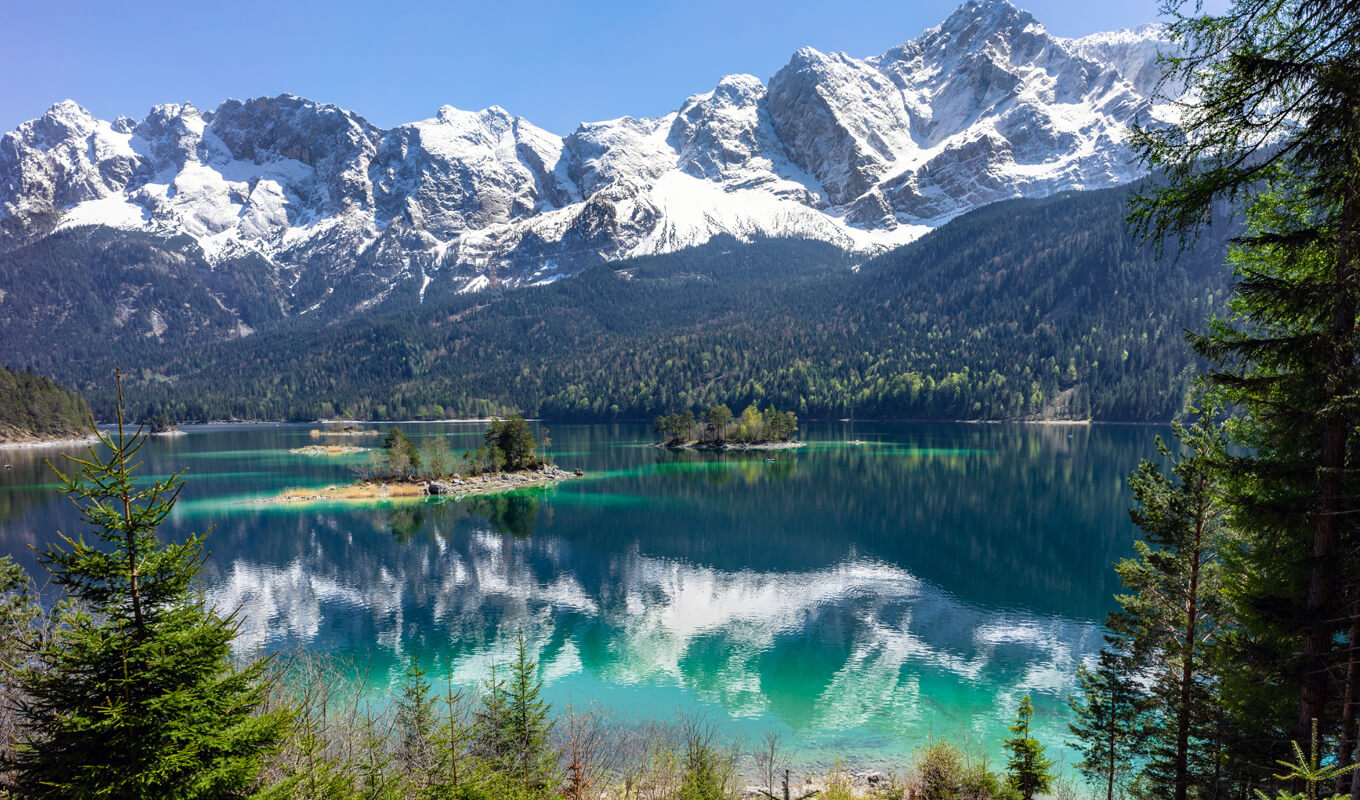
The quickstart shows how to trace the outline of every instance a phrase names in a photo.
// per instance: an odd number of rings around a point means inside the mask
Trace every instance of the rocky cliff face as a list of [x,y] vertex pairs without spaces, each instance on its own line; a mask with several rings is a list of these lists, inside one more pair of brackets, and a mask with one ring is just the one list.
[[496,107],[473,113],[444,106],[433,118],[382,131],[351,111],[289,95],[224,103],[212,112],[179,105],[158,105],[142,120],[101,121],[66,100],[0,139],[0,252],[11,252],[55,231],[94,224],[178,241],[217,270],[264,262],[268,292],[285,316],[312,313],[333,318],[368,309],[409,284],[460,292],[550,281],[603,261],[691,246],[719,234],[815,237],[855,251],[874,252],[909,241],[960,213],[998,199],[1112,185],[1138,177],[1124,133],[1132,122],[1167,119],[1170,107],[1154,105],[1160,29],[1150,27],[1071,40],[1051,36],[1035,18],[1002,0],[969,0],[939,26],[880,56],[861,59],[804,48],[766,83],[750,75],[731,75],[662,118],[592,122],[560,137]]

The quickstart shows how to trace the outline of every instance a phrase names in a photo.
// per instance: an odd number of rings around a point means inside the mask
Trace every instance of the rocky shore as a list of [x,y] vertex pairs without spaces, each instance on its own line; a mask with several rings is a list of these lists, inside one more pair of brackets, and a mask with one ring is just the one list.
[[452,479],[445,481],[433,481],[426,484],[426,490],[429,495],[448,496],[461,496],[475,494],[494,493],[554,483],[582,476],[580,471],[568,471],[554,465],[548,465],[541,469],[499,473],[491,475]]
[[259,503],[300,503],[341,500],[410,499],[438,496],[462,497],[472,495],[499,493],[537,486],[547,485],[583,476],[580,471],[569,471],[550,465],[545,468],[437,481],[369,481],[348,485],[327,487],[319,489],[300,489],[288,490],[274,497],[253,501]]
[[[834,769],[825,773],[791,776],[788,787],[790,798],[828,795],[828,790],[835,789],[842,796],[848,795],[857,798],[876,797],[893,785],[893,776],[880,770],[862,768],[858,769]],[[775,786],[767,787],[760,783],[747,785],[742,789],[741,800],[767,800],[772,795],[777,798],[783,796],[783,782],[777,780]]]
[[661,442],[651,446],[666,449],[681,449],[727,451],[766,451],[789,450],[800,448],[806,446],[806,442],[796,441],[738,442],[711,442],[688,441],[684,442]]
[[0,440],[0,449],[23,449],[73,446],[88,446],[99,442],[98,436],[92,435],[82,437],[51,439],[45,439],[33,438],[29,439],[19,438]]

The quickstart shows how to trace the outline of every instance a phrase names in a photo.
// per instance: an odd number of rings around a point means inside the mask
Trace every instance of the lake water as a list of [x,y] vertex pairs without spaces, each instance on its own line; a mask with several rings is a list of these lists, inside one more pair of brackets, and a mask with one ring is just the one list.
[[[764,731],[778,731],[803,764],[893,761],[933,735],[970,738],[997,759],[1009,719],[1023,694],[1034,696],[1038,737],[1058,747],[1066,737],[1066,704],[1076,665],[1102,646],[1102,623],[1117,588],[1110,564],[1130,551],[1128,472],[1153,451],[1154,427],[907,424],[804,424],[805,449],[775,454],[670,453],[649,447],[650,426],[550,424],[554,459],[586,477],[554,487],[495,497],[286,506],[248,503],[286,488],[346,482],[364,456],[312,457],[287,452],[317,442],[307,426],[188,426],[186,435],[153,440],[142,452],[148,476],[188,468],[188,483],[170,526],[178,534],[213,526],[205,587],[218,607],[243,609],[241,647],[304,647],[349,656],[393,682],[413,655],[469,684],[509,657],[521,630],[540,661],[554,707],[602,703],[624,718],[665,717],[681,708],[705,713],[754,745]],[[42,462],[52,451],[0,451],[15,468],[0,472],[0,549],[35,570],[31,548],[80,527]],[[443,434],[458,452],[479,442],[481,424],[404,424],[415,439]],[[373,437],[337,441],[376,447]]]

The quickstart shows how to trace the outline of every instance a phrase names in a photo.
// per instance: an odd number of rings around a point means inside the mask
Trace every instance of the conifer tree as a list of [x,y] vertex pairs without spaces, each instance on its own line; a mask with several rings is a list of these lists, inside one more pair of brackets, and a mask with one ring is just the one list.
[[1136,557],[1120,561],[1115,569],[1128,593],[1117,597],[1121,609],[1110,616],[1111,640],[1119,651],[1130,655],[1133,668],[1150,679],[1152,696],[1148,715],[1152,733],[1145,777],[1158,792],[1184,800],[1193,786],[1211,795],[1215,760],[1215,678],[1210,657],[1229,613],[1223,601],[1220,554],[1225,538],[1220,466],[1226,458],[1224,431],[1217,421],[1218,408],[1210,401],[1202,409],[1190,408],[1193,425],[1172,425],[1183,452],[1173,453],[1159,437],[1156,444],[1162,457],[1171,464],[1169,477],[1156,462],[1143,461],[1128,481],[1138,504],[1129,514],[1146,538],[1135,543]]
[[474,712],[474,724],[475,736],[473,744],[474,755],[493,771],[502,772],[506,770],[511,754],[509,704],[507,685],[499,665],[492,663],[483,682],[480,707]]
[[182,474],[138,486],[136,454],[147,438],[124,429],[120,378],[116,434],[100,434],[104,454],[92,446],[85,458],[70,458],[74,471],[57,475],[85,523],[91,526],[94,539],[64,537],[40,555],[55,585],[66,590],[70,603],[57,619],[56,629],[17,677],[25,695],[18,705],[22,728],[11,763],[10,791],[16,796],[38,798],[233,798],[250,793],[263,762],[279,743],[290,721],[280,712],[256,713],[265,698],[264,661],[235,666],[230,649],[238,627],[234,613],[223,616],[207,605],[195,586],[203,564],[203,535],[194,534],[182,543],[162,541],[156,531],[170,513],[183,483]]
[[549,717],[549,705],[541,699],[542,682],[538,675],[538,664],[528,653],[524,634],[520,630],[517,640],[516,658],[510,669],[510,677],[507,684],[507,738],[512,749],[514,770],[528,789],[542,791],[556,784],[557,755],[550,746],[550,736],[553,725]]
[[1014,735],[1003,742],[1009,754],[1007,761],[1007,782],[1010,788],[1019,793],[1023,800],[1033,800],[1036,794],[1048,791],[1053,778],[1052,769],[1055,762],[1044,755],[1047,748],[1031,735],[1031,723],[1034,709],[1028,694],[1021,701],[1014,722],[1008,727]]
[[1091,781],[1104,786],[1106,800],[1122,795],[1144,750],[1147,700],[1130,659],[1107,648],[1102,651],[1094,670],[1080,665],[1077,676],[1080,693],[1069,701],[1074,716],[1068,727],[1076,739],[1071,745],[1083,756],[1076,768]]
[[[1341,669],[1355,658],[1357,621],[1355,558],[1357,542],[1356,431],[1360,424],[1360,371],[1356,313],[1360,312],[1360,98],[1360,3],[1355,0],[1234,0],[1223,14],[1180,15],[1181,0],[1166,0],[1176,54],[1166,57],[1169,85],[1189,88],[1176,125],[1146,127],[1134,137],[1146,164],[1167,178],[1138,205],[1134,217],[1145,233],[1193,235],[1211,219],[1215,203],[1227,199],[1254,208],[1253,226],[1237,243],[1239,285],[1232,322],[1222,322],[1193,344],[1217,365],[1214,377],[1243,412],[1235,440],[1252,454],[1231,462],[1232,477],[1239,482],[1233,517],[1245,530],[1239,598],[1245,642],[1233,674],[1250,674],[1237,689],[1271,685],[1273,702],[1238,701],[1235,711],[1253,716],[1246,724],[1277,745],[1289,737],[1306,741],[1316,718],[1325,740],[1334,735],[1337,710],[1354,721],[1358,687],[1337,687],[1333,674],[1360,681],[1360,672]],[[1351,763],[1354,733],[1338,737],[1337,761]],[[1238,754],[1242,763],[1270,763],[1267,753]],[[1253,581],[1252,566],[1268,568],[1270,574]],[[1278,701],[1283,691],[1296,699],[1287,705]]]
[[503,420],[493,421],[484,434],[484,439],[488,448],[498,449],[504,456],[505,467],[510,470],[522,470],[533,466],[536,458],[537,445],[528,423],[518,414],[513,414]]
[[396,758],[409,782],[422,788],[433,779],[435,760],[434,746],[436,737],[435,700],[430,691],[430,683],[417,659],[413,658],[406,671],[400,692],[394,703],[397,744]]

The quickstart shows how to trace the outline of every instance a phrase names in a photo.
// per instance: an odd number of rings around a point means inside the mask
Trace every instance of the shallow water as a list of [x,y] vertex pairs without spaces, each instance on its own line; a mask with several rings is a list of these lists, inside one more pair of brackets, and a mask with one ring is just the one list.
[[[223,609],[242,608],[242,648],[301,646],[349,656],[393,682],[411,656],[473,684],[490,664],[507,660],[522,630],[542,664],[547,696],[555,705],[601,703],[625,718],[668,715],[680,708],[703,712],[753,743],[765,730],[777,730],[805,763],[893,761],[932,735],[971,738],[995,758],[1019,697],[1033,694],[1038,736],[1058,747],[1066,737],[1066,705],[1076,664],[1097,651],[1116,585],[1109,564],[1130,550],[1126,475],[1152,450],[1153,428],[940,424],[804,424],[805,449],[775,453],[668,452],[648,447],[650,426],[549,424],[557,463],[586,470],[583,480],[496,497],[281,506],[248,502],[285,489],[346,481],[367,456],[316,457],[287,452],[316,442],[307,426],[186,426],[186,435],[152,440],[142,452],[147,476],[188,468],[188,483],[170,526],[175,535],[214,526],[205,581],[211,599]],[[43,462],[52,451],[0,451],[14,469],[0,472],[0,549],[36,570],[31,548],[80,528]],[[447,434],[455,451],[477,444],[480,424],[404,424],[415,439]],[[376,447],[380,438],[335,440]]]

